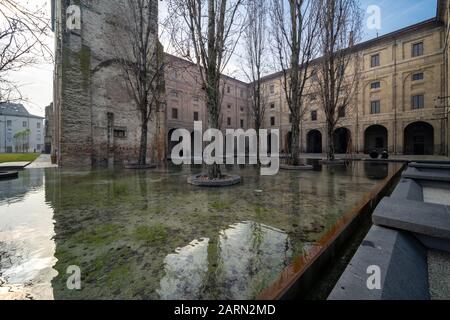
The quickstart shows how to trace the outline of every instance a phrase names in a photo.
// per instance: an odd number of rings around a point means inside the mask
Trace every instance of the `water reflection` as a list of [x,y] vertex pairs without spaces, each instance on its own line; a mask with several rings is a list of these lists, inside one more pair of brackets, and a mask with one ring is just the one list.
[[388,176],[389,172],[389,165],[386,163],[377,163],[365,162],[364,165],[364,169],[365,173],[368,178],[380,180],[384,179]]
[[254,297],[274,279],[274,275],[282,270],[288,263],[292,256],[291,244],[288,235],[284,232],[259,223],[250,221],[235,224],[224,230],[220,231],[218,239],[213,240],[207,239],[194,240],[188,246],[177,249],[176,253],[168,255],[165,259],[165,275],[161,280],[158,292],[162,299],[248,299],[248,297]]
[[[43,170],[33,169],[22,172],[19,179],[0,183],[0,297],[75,299],[162,299],[174,298],[217,299],[253,299],[294,257],[305,253],[340,217],[357,203],[365,193],[370,191],[382,176],[395,167],[382,165],[377,177],[360,162],[349,166],[331,167],[323,166],[320,171],[296,172],[282,172],[272,177],[261,177],[256,167],[226,167],[225,171],[243,176],[244,184],[224,189],[202,189],[186,184],[186,176],[201,171],[201,167],[181,167],[150,171],[104,170],[83,171],[51,169]],[[82,273],[82,291],[67,290],[68,266],[80,266]]]
[[[53,299],[53,294],[50,281],[57,274],[52,268],[56,261],[55,257],[55,244],[52,238],[54,234],[53,211],[45,202],[44,175],[41,169],[33,172],[25,171],[20,173],[20,179],[3,183],[1,197],[0,208],[0,299]],[[11,197],[4,197],[7,193]],[[3,189],[6,185],[7,190]]]

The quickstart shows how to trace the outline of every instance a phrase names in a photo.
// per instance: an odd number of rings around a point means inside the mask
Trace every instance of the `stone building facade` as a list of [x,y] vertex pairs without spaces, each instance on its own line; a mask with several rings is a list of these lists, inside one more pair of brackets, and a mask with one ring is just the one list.
[[53,108],[53,103],[50,104],[50,105],[45,108],[45,123],[44,144],[45,142],[44,149],[44,153],[49,154],[51,154],[52,149],[52,145],[54,130],[53,125],[54,127]]
[[[444,46],[445,30],[442,22],[438,19],[432,19],[357,45],[353,48],[360,59],[360,72],[357,89],[352,103],[339,120],[334,136],[337,153],[367,153],[374,149],[386,150],[392,154],[423,154],[446,155],[448,147],[448,127],[446,117],[438,107],[438,97],[442,97],[445,91]],[[301,152],[318,153],[325,152],[327,147],[325,124],[325,117],[319,105],[319,101],[312,90],[305,99],[306,111],[301,126],[302,135]],[[270,106],[266,115],[266,126],[279,128],[283,140],[281,144],[284,151],[288,152],[291,127],[289,119],[289,111],[282,89],[282,77],[279,73],[264,77],[265,88],[270,88],[268,93]]]
[[[56,44],[55,53],[56,58],[54,76],[54,119],[53,152],[60,166],[74,166],[111,165],[115,163],[132,162],[137,161],[140,138],[140,115],[132,98],[125,86],[121,67],[116,62],[114,51],[118,43],[126,34],[117,34],[117,26],[122,18],[117,9],[119,5],[126,6],[125,0],[100,0],[94,1],[52,0],[53,23]],[[155,163],[162,160],[165,155],[165,110],[161,107],[155,112],[149,125],[148,142],[148,159]],[[158,1],[154,0],[152,11],[154,15],[153,36],[156,45],[158,42],[158,26],[157,19]]]
[[446,142],[447,146],[447,156],[450,156],[450,116],[450,73],[450,0],[438,0],[437,11],[437,16],[438,20],[444,22],[444,37],[443,41],[444,45],[444,72],[445,82],[444,95],[438,99],[441,112],[446,118],[447,122],[447,138]]
[[[448,72],[446,68],[446,31],[443,19],[437,17],[357,45],[353,47],[360,60],[361,70],[353,103],[347,109],[338,123],[334,138],[337,153],[367,153],[373,150],[386,151],[392,154],[421,155],[448,155],[449,150],[448,109],[444,110],[441,101],[448,89]],[[193,129],[193,120],[198,119],[206,121],[206,109],[202,100],[196,67],[178,58],[166,55],[171,62],[167,64],[165,75],[166,80],[167,102],[168,140],[173,129],[180,128]],[[290,113],[282,87],[283,77],[281,73],[274,73],[263,78],[265,102],[264,128],[280,129],[280,146],[282,152],[288,153],[291,136]],[[250,86],[235,79],[223,77],[227,83],[222,111],[222,128],[248,128],[253,126],[249,108]],[[306,153],[325,153],[328,143],[326,136],[325,117],[320,107],[316,93],[309,90],[305,97],[306,111],[301,126],[301,152]],[[372,65],[372,59],[378,59],[377,65]]]
[[26,153],[30,152],[39,153],[44,151],[44,118],[30,114],[22,104],[10,103],[2,103],[0,106],[0,153]]
[[[448,21],[448,0],[439,0],[437,17],[368,41],[355,45],[354,49],[361,60],[361,70],[353,103],[340,118],[334,137],[337,153],[366,153],[372,150],[386,150],[392,154],[423,154],[446,155],[450,152],[449,139],[448,98],[450,90],[449,78]],[[53,153],[57,154],[59,165],[101,165],[135,160],[139,143],[139,117],[132,101],[121,83],[118,67],[112,63],[111,46],[108,40],[116,14],[110,1],[68,1],[54,0],[56,47]],[[164,71],[165,89],[164,101],[149,127],[149,155],[152,161],[158,162],[169,156],[173,143],[170,139],[173,129],[184,128],[193,131],[194,121],[199,120],[207,124],[206,107],[197,66],[187,61],[164,53],[165,67]],[[263,78],[266,106],[264,127],[280,129],[280,147],[282,152],[289,152],[291,126],[289,111],[282,88],[282,73],[274,73]],[[224,93],[221,114],[222,129],[233,128],[252,128],[249,84],[223,75]],[[325,119],[316,94],[310,92],[305,98],[307,111],[301,124],[301,151],[305,153],[325,153],[328,143],[325,130]],[[67,7],[72,4],[80,6],[82,24],[79,30],[67,30],[66,23]]]
[[[202,87],[199,71],[197,66],[191,62],[178,58],[169,54],[165,54],[165,80],[167,124],[168,157],[173,145],[177,143],[169,141],[174,130],[181,128],[189,130],[193,138],[194,121],[203,121],[203,130],[207,130],[207,111],[205,101],[205,93]],[[223,94],[220,119],[221,126],[221,130],[242,128],[247,129],[252,126],[248,108],[248,84],[227,76],[222,76],[222,90]]]

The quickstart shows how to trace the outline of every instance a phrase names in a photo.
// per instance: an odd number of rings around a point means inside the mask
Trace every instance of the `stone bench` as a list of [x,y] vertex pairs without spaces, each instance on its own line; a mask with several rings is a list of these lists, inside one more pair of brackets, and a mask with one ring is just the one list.
[[[430,300],[428,277],[427,250],[420,242],[408,233],[381,227],[373,226],[352,259],[329,296],[328,300]],[[380,269],[381,289],[369,289],[367,281],[372,274],[367,272],[370,266],[378,266]]]
[[421,169],[435,169],[446,170],[450,170],[450,163],[424,163],[414,162],[409,164],[409,167]]
[[426,168],[428,169],[423,168],[409,167],[408,168],[402,175],[403,178],[407,178],[417,180],[439,181],[444,182],[450,182],[450,170],[444,170],[433,168],[434,169]]

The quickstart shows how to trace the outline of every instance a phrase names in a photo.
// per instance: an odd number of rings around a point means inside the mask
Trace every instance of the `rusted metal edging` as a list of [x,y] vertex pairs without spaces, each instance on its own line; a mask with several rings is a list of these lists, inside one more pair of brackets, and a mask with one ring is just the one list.
[[312,249],[306,254],[296,258],[289,266],[285,268],[274,282],[262,292],[256,299],[259,300],[283,300],[300,298],[306,294],[321,277],[321,273],[336,255],[338,251],[360,225],[364,219],[368,218],[375,208],[391,187],[404,169],[406,165],[405,163],[398,168],[394,168],[387,179],[377,184],[373,190],[363,196],[361,202],[339,220],[320,240],[316,242]]

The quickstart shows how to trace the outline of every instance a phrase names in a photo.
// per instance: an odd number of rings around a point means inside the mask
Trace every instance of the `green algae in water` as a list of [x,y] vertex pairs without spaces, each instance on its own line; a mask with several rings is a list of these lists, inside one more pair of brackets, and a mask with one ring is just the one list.
[[[282,172],[272,177],[260,177],[257,168],[226,167],[228,171],[242,175],[242,185],[221,189],[205,189],[187,185],[186,180],[188,175],[199,172],[201,168],[172,168],[168,172],[148,171],[140,172],[116,170],[74,171],[53,169],[24,171],[20,178],[0,186],[0,251],[13,258],[11,264],[0,263],[0,277],[8,284],[21,287],[34,298],[77,299],[253,299],[297,256],[303,254],[347,212],[395,167],[380,164],[379,173],[373,165],[368,169],[364,163],[354,163],[351,167],[333,168],[323,167],[321,171],[307,172]],[[67,290],[67,269],[71,264],[81,268],[82,290]],[[22,234],[24,226],[28,232],[19,240],[14,234]]]
[[135,231],[134,234],[134,238],[138,241],[142,241],[149,244],[157,244],[166,241],[169,235],[167,230],[165,226],[160,224],[161,225],[147,226],[138,226]]

